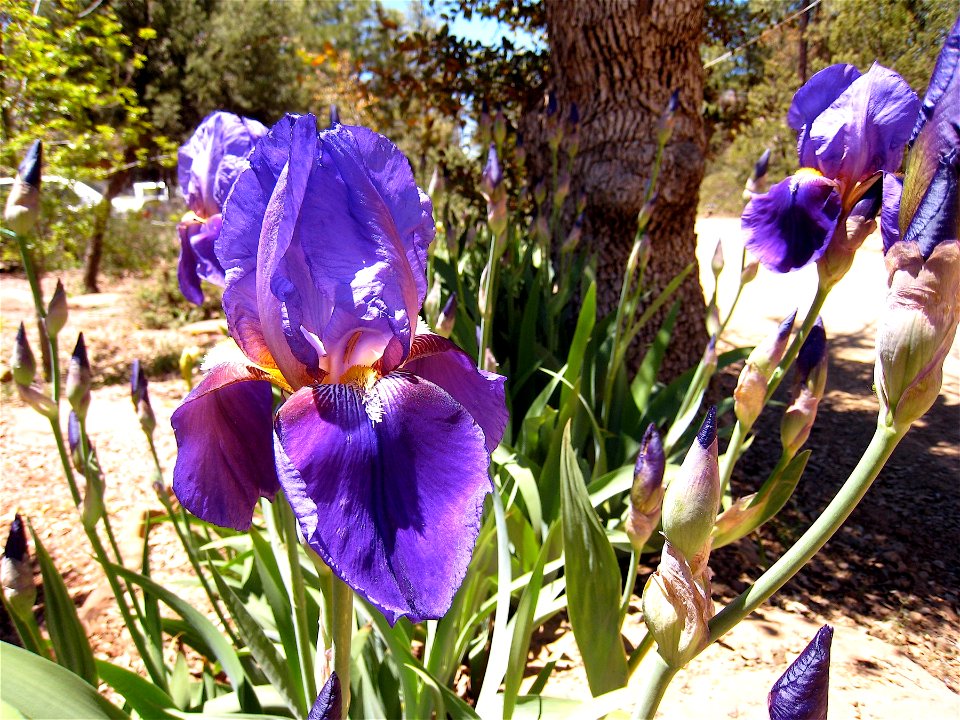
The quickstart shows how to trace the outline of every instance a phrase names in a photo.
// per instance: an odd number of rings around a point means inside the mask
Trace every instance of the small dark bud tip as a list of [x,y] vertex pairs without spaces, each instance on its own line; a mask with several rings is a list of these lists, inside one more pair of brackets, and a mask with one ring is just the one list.
[[19,562],[25,558],[27,549],[25,528],[21,516],[17,513],[10,527],[10,531],[4,551],[4,557]]
[[716,406],[711,406],[697,435],[697,440],[703,448],[709,448],[712,443],[716,440],[717,434],[716,420],[717,412]]

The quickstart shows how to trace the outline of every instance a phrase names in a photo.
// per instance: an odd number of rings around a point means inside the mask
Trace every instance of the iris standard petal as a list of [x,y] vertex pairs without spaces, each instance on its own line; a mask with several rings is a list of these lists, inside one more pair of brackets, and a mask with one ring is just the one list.
[[876,171],[896,172],[902,162],[903,150],[911,135],[920,106],[919,100],[906,82],[896,73],[875,63],[868,72],[855,80],[837,99],[814,120],[809,130],[809,146],[816,149],[816,167],[826,176],[839,180],[842,186],[850,188]]
[[747,248],[767,268],[780,273],[792,271],[818,259],[824,252],[835,229],[841,210],[841,199],[834,182],[812,171],[802,170],[796,174],[772,186],[766,194],[754,196],[744,210],[741,222]]
[[489,461],[482,432],[464,408],[438,386],[412,375],[399,372],[384,377],[367,390],[354,385],[323,385],[299,390],[280,408],[275,425],[277,466],[281,485],[300,522],[305,539],[339,577],[384,613],[391,624],[404,615],[414,622],[443,616],[466,572],[481,523],[483,500],[492,487],[487,471]]
[[244,530],[250,526],[253,510],[260,497],[272,498],[279,488],[273,454],[272,425],[272,390],[266,374],[258,369],[238,364],[222,364],[212,368],[173,414],[171,421],[176,437],[178,452],[173,475],[173,488],[182,505],[195,515],[216,525]]
[[184,221],[178,224],[178,230],[181,246],[178,264],[178,278],[180,289],[185,298],[196,305],[200,305],[204,302],[200,279],[222,287],[225,281],[224,274],[214,251],[215,242],[221,231],[221,216],[217,214],[203,222]]
[[[306,367],[317,367],[317,354],[298,328],[293,334],[284,301],[293,306],[300,303],[316,312],[323,310],[316,298],[304,299],[297,294],[302,290],[308,291],[310,286],[302,282],[307,271],[300,257],[285,261],[285,254],[290,248],[309,172],[316,159],[316,125],[313,116],[286,115],[262,138],[249,157],[250,166],[240,174],[224,208],[222,232],[216,243],[216,255],[224,269],[226,281],[223,304],[231,334],[249,358],[262,367],[278,368],[295,388],[315,380]],[[295,355],[290,342],[295,343],[306,363]]]
[[241,168],[237,160],[246,157],[258,139],[268,131],[261,123],[229,113],[217,111],[209,115],[203,120],[189,140],[178,151],[178,181],[189,208],[204,219],[220,212],[227,195]]
[[810,128],[816,118],[838,98],[861,74],[855,66],[846,64],[835,64],[824,69],[813,75],[795,94],[787,117],[789,126],[798,131],[798,154],[801,166],[816,167],[816,147],[808,147]]
[[[301,245],[312,276],[322,294],[336,301],[328,323],[318,327],[306,326],[320,338],[330,358],[328,369],[338,375],[339,365],[369,364],[378,359],[392,338],[396,338],[406,355],[415,332],[416,320],[426,293],[425,275],[427,248],[435,234],[430,200],[416,185],[408,160],[391,141],[365,128],[339,125],[321,133],[322,158],[301,211]],[[348,342],[356,356],[347,363],[342,359]],[[361,334],[360,347],[352,337],[358,330]]]
[[880,222],[880,226],[884,252],[888,251],[900,238],[899,218],[901,197],[903,186],[903,179],[891,173],[884,173],[882,180],[882,204]]
[[[960,131],[955,124],[951,127],[950,118],[957,118],[957,108],[960,104],[960,50],[960,16],[959,14],[953,26],[947,35],[933,71],[922,105],[921,112],[917,119],[912,135],[911,142],[916,138],[925,124],[934,118],[935,110],[940,117],[933,121],[942,126],[938,131],[952,132],[953,136]],[[952,106],[952,111],[944,112],[945,106]]]
[[451,341],[438,335],[422,334],[414,338],[409,357],[402,369],[428,380],[443,389],[468,411],[483,431],[487,451],[492,453],[502,438],[508,417],[505,401],[505,377],[478,369],[472,359]]

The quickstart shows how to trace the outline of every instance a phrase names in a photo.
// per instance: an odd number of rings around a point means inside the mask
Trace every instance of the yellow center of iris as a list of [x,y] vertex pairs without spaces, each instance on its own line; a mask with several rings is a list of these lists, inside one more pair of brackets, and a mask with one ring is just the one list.
[[804,177],[823,177],[821,172],[814,168],[804,167],[800,167],[794,175],[796,178],[797,176]]
[[370,390],[380,377],[378,372],[374,368],[369,366],[356,365],[351,367],[339,377],[339,384],[352,385],[364,393]]

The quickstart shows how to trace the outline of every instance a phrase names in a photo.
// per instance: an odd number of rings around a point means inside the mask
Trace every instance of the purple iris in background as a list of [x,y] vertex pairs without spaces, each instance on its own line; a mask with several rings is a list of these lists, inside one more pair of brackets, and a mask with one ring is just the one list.
[[[341,579],[381,610],[391,623],[405,615],[415,622],[444,615],[465,573],[480,526],[483,500],[492,487],[488,474],[489,456],[500,440],[507,420],[503,377],[478,370],[469,357],[445,337],[417,332],[418,315],[425,297],[427,248],[435,233],[430,200],[416,185],[408,160],[388,139],[366,128],[337,125],[318,133],[315,116],[287,115],[257,144],[228,201],[216,250],[227,277],[223,301],[229,329],[243,353],[214,365],[171,418],[179,448],[173,487],[183,506],[207,521],[239,529],[249,527],[256,502],[283,489],[307,542]],[[289,395],[274,418],[272,385]]]
[[178,277],[181,293],[191,302],[200,306],[203,301],[200,279],[220,286],[224,286],[224,272],[215,254],[214,246],[221,229],[221,211],[231,189],[256,141],[267,132],[267,128],[257,121],[225,112],[214,112],[205,118],[191,137],[178,151],[178,181],[189,209],[177,226],[181,245],[178,269]]
[[866,74],[861,74],[854,66],[837,64],[818,72],[795,95],[788,114],[788,124],[798,132],[798,154],[801,167],[795,174],[772,186],[766,194],[753,196],[741,217],[747,248],[768,268],[777,272],[789,272],[817,260],[826,252],[837,229],[843,230],[842,219],[874,180],[878,171],[892,172],[900,166],[904,147],[910,138],[919,108],[919,100],[904,80],[894,72],[875,63]]
[[833,627],[826,625],[819,630],[811,641],[773,686],[768,696],[768,705],[770,720],[827,720],[829,681],[830,655],[833,633]]

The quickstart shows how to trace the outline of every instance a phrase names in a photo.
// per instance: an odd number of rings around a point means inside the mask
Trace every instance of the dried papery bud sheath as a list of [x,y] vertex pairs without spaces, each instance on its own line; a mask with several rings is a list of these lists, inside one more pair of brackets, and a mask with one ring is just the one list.
[[716,420],[716,407],[711,407],[680,469],[667,486],[663,501],[663,516],[662,520],[664,535],[676,549],[691,561],[708,546],[711,532],[714,526],[720,502],[720,485]]
[[66,396],[71,406],[81,421],[85,420],[90,401],[90,390],[92,383],[92,375],[82,332],[80,333],[73,353],[69,362],[66,383]]
[[54,338],[57,336],[67,322],[68,312],[67,297],[61,281],[58,280],[54,293],[48,306],[45,322],[47,332],[49,337]]
[[643,591],[642,604],[644,620],[650,633],[657,642],[658,652],[669,666],[676,669],[683,667],[709,644],[709,621],[713,614],[713,605],[710,595],[708,571],[697,578],[683,555],[667,540],[664,545],[658,570],[650,576]]
[[800,350],[795,365],[796,374],[791,397],[791,402],[784,414],[781,423],[781,440],[784,452],[793,457],[807,440],[816,418],[819,403],[823,396],[826,384],[828,359],[826,335],[821,318],[818,318]]
[[734,407],[737,418],[744,427],[750,429],[762,410],[767,390],[767,385],[774,370],[782,359],[787,346],[796,315],[796,310],[782,322],[776,332],[766,338],[751,352],[740,375],[734,394]]
[[829,684],[830,653],[834,628],[825,624],[786,671],[774,684],[768,696],[768,708],[770,720],[827,720]]
[[664,492],[663,481],[665,466],[665,456],[661,439],[655,425],[651,423],[645,432],[635,464],[633,482],[630,494],[630,503],[625,530],[638,556],[659,522]]
[[453,330],[455,324],[457,311],[457,296],[455,292],[450,295],[442,310],[438,318],[436,329],[437,334],[443,337],[449,338]]
[[24,324],[21,322],[17,333],[11,365],[13,376],[17,385],[26,387],[32,383],[36,373],[36,362],[27,338]]
[[342,720],[342,693],[340,681],[337,672],[333,671],[325,682],[308,715],[306,720]]
[[39,140],[32,143],[18,169],[18,173],[8,195],[4,215],[4,223],[8,228],[21,235],[30,231],[38,219],[42,169],[42,144]]
[[20,514],[15,514],[6,543],[0,570],[4,594],[14,612],[21,617],[26,617],[31,613],[37,594],[32,565],[27,550],[26,532]]

